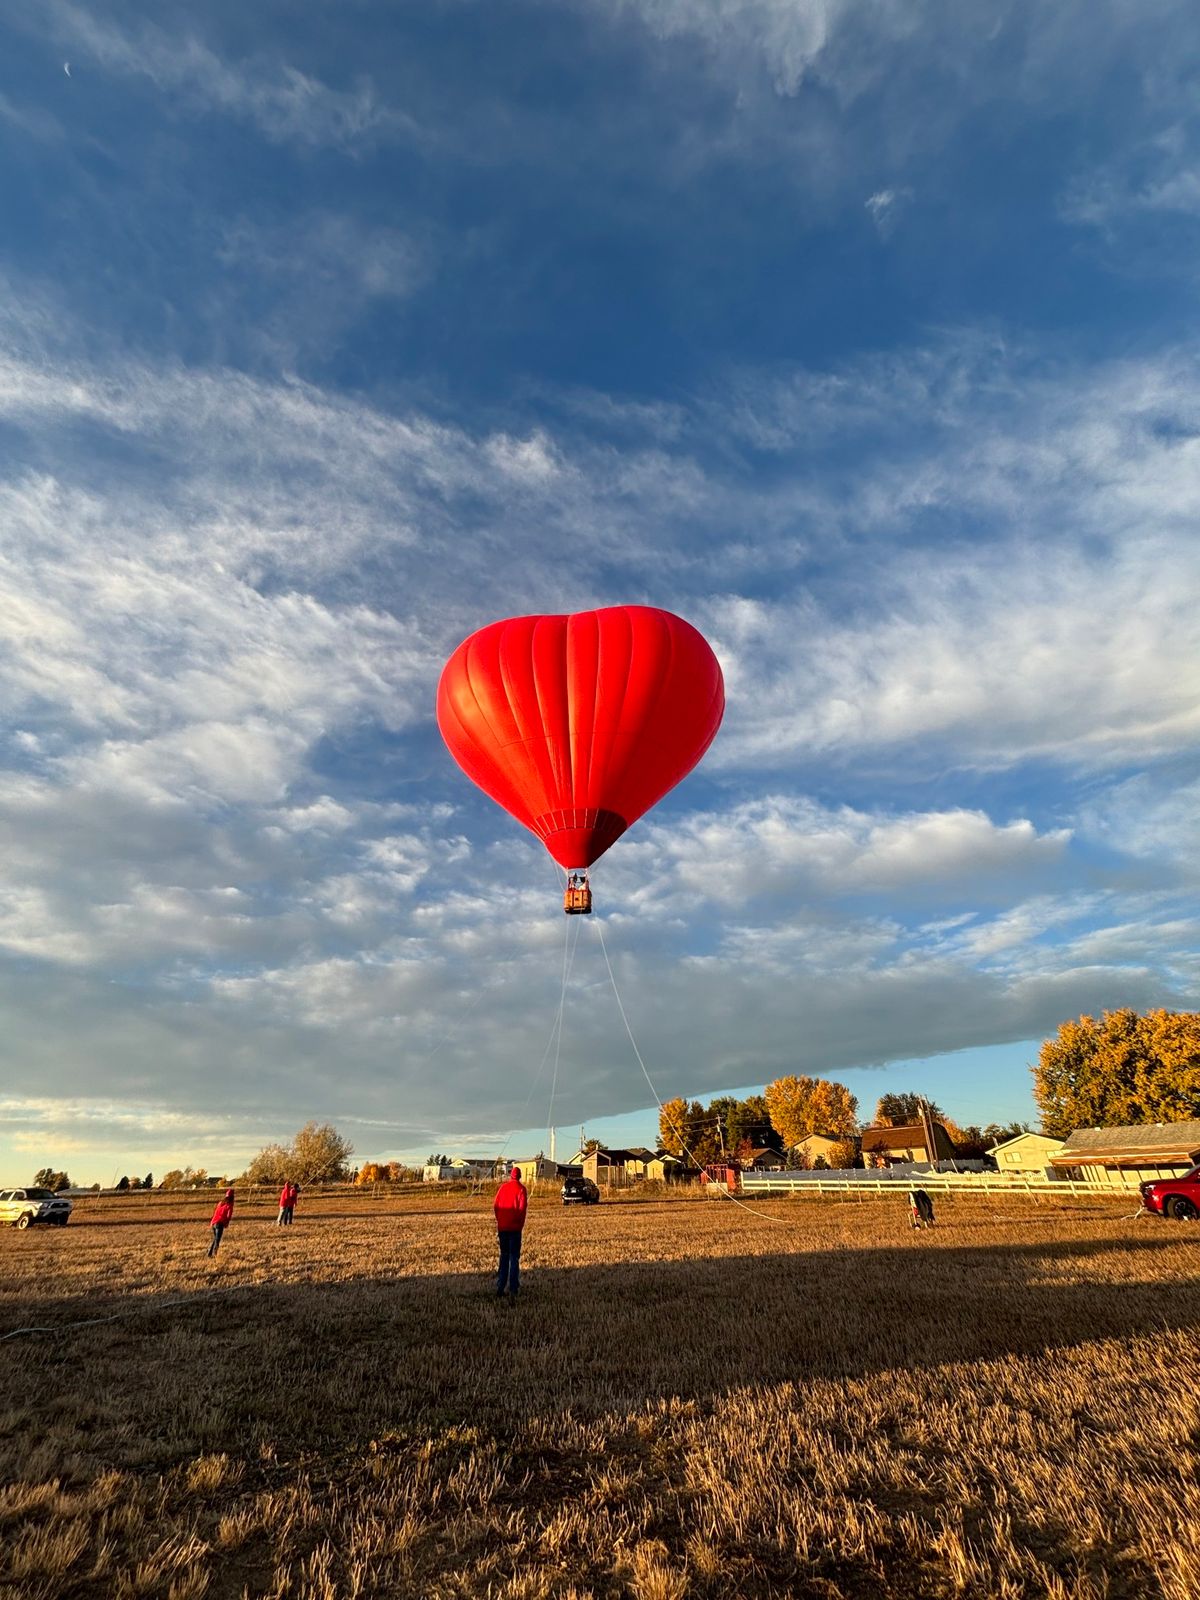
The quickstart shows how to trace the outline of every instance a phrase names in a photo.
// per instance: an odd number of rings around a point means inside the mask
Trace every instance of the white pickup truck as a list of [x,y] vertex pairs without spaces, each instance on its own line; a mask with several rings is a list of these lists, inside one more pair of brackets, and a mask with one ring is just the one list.
[[0,1225],[9,1224],[23,1230],[36,1223],[66,1226],[73,1208],[72,1200],[45,1189],[34,1187],[0,1190]]

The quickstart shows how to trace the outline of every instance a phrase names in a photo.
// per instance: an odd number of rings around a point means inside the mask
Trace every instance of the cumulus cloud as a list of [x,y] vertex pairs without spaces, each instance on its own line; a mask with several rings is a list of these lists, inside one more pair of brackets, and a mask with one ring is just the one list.
[[824,807],[801,798],[775,795],[743,803],[719,814],[697,813],[671,825],[644,824],[627,847],[616,881],[646,912],[670,915],[682,903],[739,907],[756,900],[876,895],[989,899],[989,880],[1003,887],[1004,899],[1017,892],[1016,884],[1054,873],[1068,845],[1070,830],[1056,829],[1041,835],[1027,818],[998,826],[982,812],[961,810],[898,816]]

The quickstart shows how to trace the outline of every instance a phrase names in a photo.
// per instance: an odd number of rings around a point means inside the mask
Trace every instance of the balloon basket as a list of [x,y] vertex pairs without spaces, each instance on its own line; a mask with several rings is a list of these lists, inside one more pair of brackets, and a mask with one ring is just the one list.
[[569,915],[590,915],[592,911],[592,896],[589,882],[586,873],[571,873],[568,877],[567,885],[564,892],[564,914]]

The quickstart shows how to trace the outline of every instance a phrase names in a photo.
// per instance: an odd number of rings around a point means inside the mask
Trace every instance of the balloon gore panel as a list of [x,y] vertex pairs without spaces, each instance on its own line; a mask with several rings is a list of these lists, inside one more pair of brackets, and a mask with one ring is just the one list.
[[521,617],[495,622],[471,635],[455,651],[443,670],[437,694],[437,720],[449,751],[467,776],[543,841],[552,856],[567,869],[589,867],[638,818],[693,769],[714,738],[724,711],[724,686],[719,662],[698,630],[674,614],[652,607],[621,606],[577,614]]

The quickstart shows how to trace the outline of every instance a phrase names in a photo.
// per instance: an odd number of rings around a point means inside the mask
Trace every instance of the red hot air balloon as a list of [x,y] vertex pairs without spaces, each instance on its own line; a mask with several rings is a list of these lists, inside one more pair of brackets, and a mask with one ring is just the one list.
[[698,763],[715,736],[725,708],[721,667],[707,642],[692,625],[667,611],[644,606],[620,606],[568,615],[528,616],[493,622],[460,643],[443,670],[437,694],[437,721],[450,753],[469,778],[536,835],[568,874],[567,911],[590,911],[586,869]]

